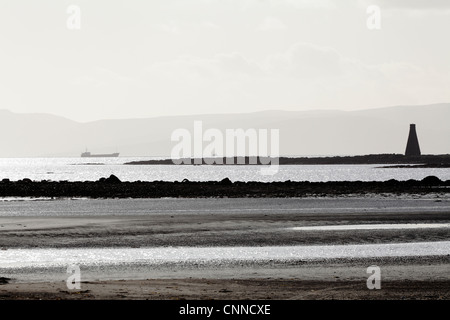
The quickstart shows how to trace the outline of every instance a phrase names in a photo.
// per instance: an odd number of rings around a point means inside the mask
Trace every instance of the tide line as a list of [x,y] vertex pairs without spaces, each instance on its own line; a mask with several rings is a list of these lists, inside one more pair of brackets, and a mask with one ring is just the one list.
[[335,231],[358,230],[390,230],[405,229],[403,230],[412,229],[429,229],[450,228],[450,223],[435,223],[433,224],[371,224],[349,225],[338,225],[316,226],[294,227],[287,229],[297,231]]

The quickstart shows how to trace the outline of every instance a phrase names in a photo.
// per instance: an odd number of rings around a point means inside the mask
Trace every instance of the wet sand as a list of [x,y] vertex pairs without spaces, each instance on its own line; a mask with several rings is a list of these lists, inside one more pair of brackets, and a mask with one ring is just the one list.
[[[80,289],[68,290],[64,273],[61,269],[61,279],[57,281],[22,282],[13,279],[8,284],[0,285],[0,299],[100,299],[177,300],[181,299],[194,300],[251,300],[354,299],[362,300],[379,299],[418,299],[423,300],[450,299],[450,263],[448,257],[426,257],[424,258],[379,258],[350,260],[344,259],[290,263],[271,263],[264,265],[255,265],[199,269],[174,266],[170,269],[166,269],[156,277],[150,277],[156,273],[149,272],[147,276],[139,279],[127,278],[128,274],[119,280],[90,278],[81,280]],[[368,273],[367,268],[374,265],[379,266],[381,271],[381,289],[369,290],[367,286]]]
[[8,285],[0,286],[0,300],[6,299],[23,300],[92,300],[96,299],[107,300],[131,300],[178,300],[182,299],[191,300],[325,300],[333,299],[344,300],[433,300],[450,299],[449,287],[450,281],[405,281],[383,282],[381,290],[368,290],[364,282],[334,281],[315,281],[264,279],[225,280],[221,279],[156,279],[150,280],[105,281],[82,283],[81,290],[68,290],[64,283],[40,283],[21,285]]
[[347,244],[443,241],[450,239],[450,229],[446,228],[430,230],[424,229],[398,230],[339,230],[331,232],[315,231],[302,232],[291,229],[297,227],[329,225],[411,223],[450,223],[450,198],[381,198],[341,197],[343,198],[275,199],[130,199],[31,201],[0,203],[0,249],[14,248],[127,247],[208,246],[262,246]]
[[[136,207],[124,208],[124,203],[117,200],[96,201],[92,211],[99,215],[92,215],[84,211],[85,200],[35,203],[10,203],[0,206],[0,245],[3,250],[12,250],[20,248],[87,248],[122,247],[127,248],[183,246],[197,247],[238,246],[334,245],[339,244],[402,243],[438,241],[449,241],[450,228],[429,229],[305,231],[288,230],[293,227],[328,225],[412,223],[450,223],[449,199],[440,198],[418,199],[366,199],[362,198],[310,199],[273,199],[267,202],[250,199],[199,199],[192,202],[178,202],[173,209],[165,203],[176,203],[169,199],[134,202]],[[62,278],[49,281],[46,277],[36,281],[47,270],[31,270],[34,279],[28,280],[25,271],[8,274],[0,267],[0,275],[12,278],[9,282],[0,286],[0,299],[223,299],[440,299],[450,299],[450,255],[431,257],[380,258],[282,262],[270,261],[260,264],[255,263],[224,266],[190,266],[173,265],[150,271],[133,267],[112,268],[100,277],[94,270],[87,272],[79,290],[69,290],[64,280],[67,276],[64,270],[52,271]],[[382,290],[369,290],[366,285],[367,275],[366,268],[372,265],[380,266],[382,273]],[[127,215],[121,215],[119,210],[129,210]],[[60,206],[61,210],[54,210],[54,205]]]

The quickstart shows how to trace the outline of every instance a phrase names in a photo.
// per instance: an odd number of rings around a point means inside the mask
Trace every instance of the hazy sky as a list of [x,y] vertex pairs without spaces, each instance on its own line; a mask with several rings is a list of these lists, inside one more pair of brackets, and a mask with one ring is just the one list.
[[[76,0],[68,1],[46,0],[0,0],[0,108],[18,112],[41,112],[57,114],[81,121],[109,118],[126,118],[205,113],[244,112],[272,109],[279,110],[334,109],[350,110],[397,105],[424,104],[450,101],[450,1],[446,0],[153,0]],[[366,23],[370,15],[366,11],[370,4],[381,8],[381,30],[368,30]],[[66,20],[75,17],[66,11],[70,5],[76,5],[81,9],[80,30],[69,30]]]

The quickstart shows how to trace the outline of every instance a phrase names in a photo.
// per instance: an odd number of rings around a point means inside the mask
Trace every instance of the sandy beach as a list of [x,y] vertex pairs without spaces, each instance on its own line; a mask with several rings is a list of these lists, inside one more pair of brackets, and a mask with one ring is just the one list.
[[[400,198],[392,196],[384,199],[353,197],[297,199],[182,199],[137,199],[74,200],[5,202],[0,205],[0,241],[3,257],[25,249],[33,253],[39,250],[69,250],[118,249],[146,250],[153,248],[208,248],[214,252],[218,247],[231,248],[242,246],[250,248],[280,247],[313,248],[334,246],[445,243],[450,239],[450,227],[431,228],[426,226],[440,224],[446,227],[450,221],[450,200],[442,197],[420,197]],[[81,265],[81,290],[69,290],[66,284],[66,265],[16,266],[0,265],[0,277],[8,278],[0,287],[0,299],[200,299],[294,299],[450,299],[450,247],[445,250],[437,255],[365,257],[322,259],[276,259],[248,260],[240,258],[230,261],[191,261],[184,263],[170,260],[164,263],[130,262],[119,264]],[[368,290],[366,282],[368,277],[367,268],[373,265],[381,267],[382,290]],[[322,231],[318,230],[303,231],[292,228],[327,226],[350,226],[371,225],[376,229]],[[375,226],[392,224],[424,226],[410,229],[379,229]]]
[[64,283],[32,283],[24,285],[8,285],[0,286],[0,300],[43,300],[93,300],[97,299],[108,300],[136,299],[141,300],[239,300],[389,300],[446,300],[450,299],[449,288],[450,281],[414,281],[385,282],[381,290],[368,290],[363,282],[335,281],[314,281],[263,279],[228,280],[216,279],[154,279],[152,280],[105,281],[82,283],[81,290],[68,290]]

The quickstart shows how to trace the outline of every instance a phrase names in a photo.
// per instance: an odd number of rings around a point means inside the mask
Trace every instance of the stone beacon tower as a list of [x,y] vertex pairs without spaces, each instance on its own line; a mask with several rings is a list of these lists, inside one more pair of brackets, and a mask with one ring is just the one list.
[[416,129],[416,125],[414,124],[410,124],[410,129],[405,155],[408,156],[419,156],[422,154],[421,153],[417,136]]

